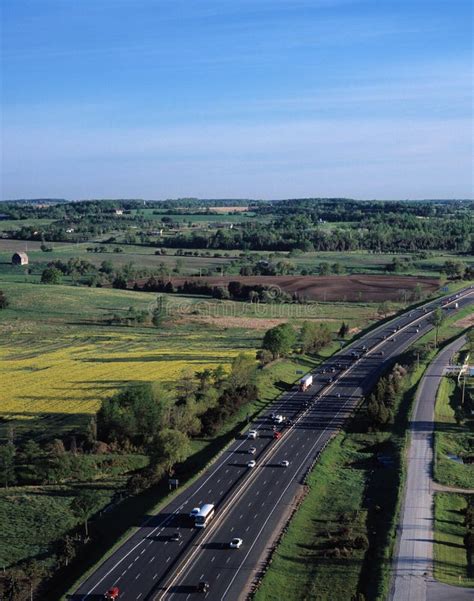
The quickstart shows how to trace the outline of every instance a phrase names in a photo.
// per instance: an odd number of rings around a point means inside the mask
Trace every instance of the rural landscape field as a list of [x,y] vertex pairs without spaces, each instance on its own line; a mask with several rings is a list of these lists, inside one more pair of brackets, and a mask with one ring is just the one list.
[[474,601],[474,250],[472,2],[344,0],[2,0],[0,18],[0,601]]
[[[165,464],[187,481],[228,444],[249,420],[326,358],[379,323],[437,296],[465,288],[472,279],[474,260],[470,253],[432,249],[424,252],[324,251],[289,249],[277,251],[220,249],[222,239],[213,250],[175,248],[174,236],[206,237],[210,242],[231,224],[232,236],[241,227],[243,234],[261,210],[267,223],[271,222],[267,204],[227,207],[225,203],[179,203],[163,209],[127,209],[118,217],[110,203],[97,202],[84,204],[96,223],[98,210],[105,232],[86,241],[76,228],[87,226],[87,217],[76,218],[78,204],[5,203],[3,210],[18,218],[0,219],[0,288],[3,308],[0,312],[1,436],[4,452],[0,514],[17,542],[0,548],[0,561],[8,570],[4,586],[31,582],[38,595],[62,595],[78,576],[127,533],[141,514],[166,498]],[[331,516],[336,524],[343,507],[358,514],[358,536],[363,540],[370,513],[359,513],[363,488],[378,486],[379,494],[394,495],[394,481],[381,488],[368,470],[352,473],[351,461],[368,461],[367,448],[376,443],[403,448],[397,418],[392,431],[341,435],[316,473],[312,490],[294,527],[312,531],[304,516],[315,506],[322,509],[335,494],[338,500]],[[347,571],[343,564],[337,577],[332,559],[325,568],[318,559],[289,579],[296,591],[305,589],[313,577],[328,594]],[[447,338],[471,326],[472,310],[465,309],[441,329]],[[137,426],[127,427],[123,419],[144,420],[142,429],[159,428],[156,443],[146,442]],[[364,552],[359,552],[349,579],[352,591],[364,570]],[[465,228],[469,205],[450,209],[456,227]],[[432,352],[433,336],[427,335],[415,350],[427,360]],[[289,337],[278,350],[268,343],[271,333],[280,331]],[[273,576],[268,575],[258,599],[272,598]],[[88,513],[75,508],[78,500],[90,497]],[[322,231],[349,232],[328,221]],[[450,471],[449,462],[441,450],[439,469]],[[160,413],[148,417],[150,394]],[[155,230],[160,240],[142,237]],[[407,411],[402,396],[397,411]],[[14,264],[17,257],[28,259],[26,264]],[[44,213],[52,218],[27,218]],[[289,569],[278,559],[279,570]]]

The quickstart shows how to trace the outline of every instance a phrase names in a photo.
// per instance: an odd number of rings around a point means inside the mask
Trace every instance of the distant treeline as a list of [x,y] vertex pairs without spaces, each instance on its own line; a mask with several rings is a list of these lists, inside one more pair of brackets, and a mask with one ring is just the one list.
[[245,285],[238,281],[231,281],[227,284],[223,284],[218,286],[212,286],[204,282],[198,281],[186,280],[182,285],[176,285],[169,281],[154,277],[150,277],[141,287],[137,282],[133,289],[152,292],[190,294],[210,296],[218,299],[254,302],[275,303],[302,302],[297,293],[290,295],[279,288],[274,286],[256,285]]
[[[14,238],[56,241],[67,240],[86,240],[94,236],[114,233],[109,242],[120,242],[177,248],[276,251],[349,251],[366,250],[374,252],[407,252],[432,250],[474,254],[474,202],[465,200],[453,201],[357,201],[349,199],[304,199],[277,201],[219,200],[203,200],[191,198],[165,201],[115,200],[89,201],[62,203],[46,206],[17,203],[2,203],[2,211],[9,219],[23,220],[35,218],[51,219],[52,223],[38,228],[28,224],[16,231],[8,232]],[[182,223],[169,217],[188,215],[190,223],[194,214],[209,212],[218,207],[249,206],[256,216],[233,223],[233,228],[210,229],[199,227],[194,231],[182,232]],[[117,219],[116,209],[123,211]],[[144,214],[144,208],[154,210]],[[167,235],[159,233],[164,227]]]

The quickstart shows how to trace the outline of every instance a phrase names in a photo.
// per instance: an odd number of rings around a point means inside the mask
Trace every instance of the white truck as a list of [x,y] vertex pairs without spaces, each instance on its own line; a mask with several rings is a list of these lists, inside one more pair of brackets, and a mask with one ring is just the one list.
[[301,379],[299,383],[299,390],[303,392],[305,391],[312,386],[313,382],[313,376],[312,374],[308,374],[302,378]]

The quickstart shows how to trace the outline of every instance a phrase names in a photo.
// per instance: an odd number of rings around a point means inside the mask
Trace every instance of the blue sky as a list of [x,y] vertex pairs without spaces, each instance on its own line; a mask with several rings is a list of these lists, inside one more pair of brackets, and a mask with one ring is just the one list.
[[166,198],[186,196],[276,198],[311,196],[346,196],[358,198],[423,198],[472,197],[472,2],[464,0],[2,0],[2,198],[40,197],[93,198]]

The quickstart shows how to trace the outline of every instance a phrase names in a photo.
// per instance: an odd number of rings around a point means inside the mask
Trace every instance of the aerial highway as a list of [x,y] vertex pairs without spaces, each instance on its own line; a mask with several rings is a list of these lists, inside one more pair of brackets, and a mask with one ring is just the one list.
[[[230,445],[195,482],[180,493],[158,514],[147,521],[87,578],[71,597],[74,601],[100,599],[109,588],[118,587],[120,600],[173,600],[201,598],[232,601],[244,598],[246,589],[265,550],[301,487],[305,475],[326,445],[343,424],[389,363],[432,327],[430,320],[431,312],[438,306],[451,313],[474,302],[474,290],[469,288],[449,297],[440,298],[408,312],[375,328],[331,357],[313,372],[313,385],[304,392],[297,385],[279,397],[248,429],[256,431],[255,438],[249,438],[247,433]],[[196,528],[189,515],[192,510],[205,504],[215,505],[215,515],[205,528]],[[228,545],[233,538],[243,539],[240,548],[232,549]],[[272,415],[284,415],[285,422],[278,425]],[[200,593],[198,583],[206,583]],[[248,467],[249,461],[255,461],[255,467]]]

